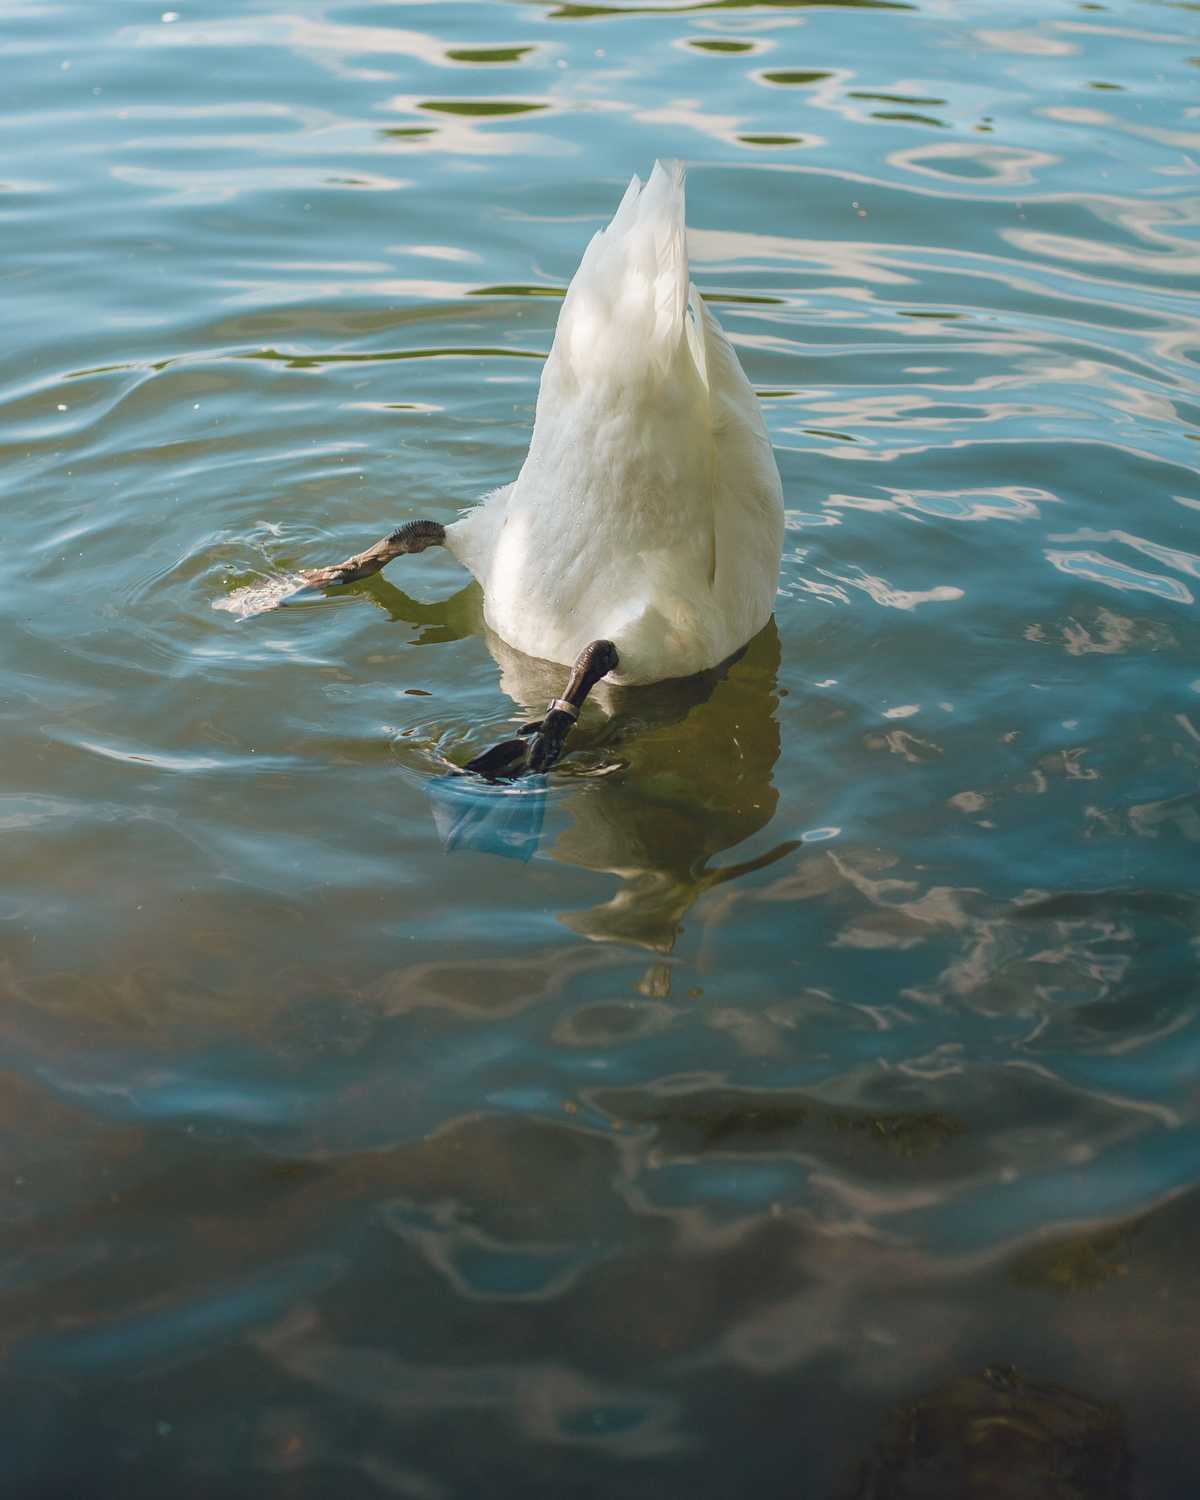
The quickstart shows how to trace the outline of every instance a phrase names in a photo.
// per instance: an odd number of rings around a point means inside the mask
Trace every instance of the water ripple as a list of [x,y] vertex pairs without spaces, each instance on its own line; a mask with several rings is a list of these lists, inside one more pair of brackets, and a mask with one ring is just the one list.
[[[12,1369],[6,1473],[22,1494],[343,1487],[348,1494],[741,1493],[775,1495],[850,1493],[887,1407],[904,1412],[996,1360],[1125,1409],[1140,1485],[1157,1496],[1191,1496],[1197,1463],[1186,1381],[1197,1224],[1195,854],[1200,835],[1198,630],[1196,65],[1185,5],[952,10],[924,0],[349,5],[244,14],[210,0],[177,12],[116,5],[9,6],[0,62],[23,162],[0,187],[8,358],[0,382],[6,776],[0,1211],[0,1330]],[[561,676],[488,635],[478,588],[437,551],[297,609],[265,611],[304,569],[348,555],[414,515],[446,522],[519,469],[563,290],[629,175],[670,154],[688,159],[690,263],[759,392],[787,494],[787,543],[774,622],[722,671],[646,693],[597,690],[553,775],[505,793],[452,773],[561,691]],[[795,1410],[820,1438],[796,1444]]]

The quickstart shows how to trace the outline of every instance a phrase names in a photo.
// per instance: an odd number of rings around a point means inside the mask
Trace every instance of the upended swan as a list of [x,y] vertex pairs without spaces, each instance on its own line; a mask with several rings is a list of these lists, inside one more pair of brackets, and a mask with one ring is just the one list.
[[593,235],[566,294],[541,380],[530,447],[516,481],[493,492],[451,525],[415,519],[339,565],[304,573],[304,587],[341,585],[370,576],[398,557],[443,544],[482,584],[486,624],[505,642],[527,655],[572,666],[568,684],[541,719],[469,762],[467,769],[495,779],[544,770],[558,759],[585,698],[601,677],[623,685],[649,684],[711,669],[742,649],[770,619],[776,593],[784,525],[781,482],[757,399],[717,319],[690,282],[686,252],[683,166],[658,162],[645,186],[634,176],[609,226]]

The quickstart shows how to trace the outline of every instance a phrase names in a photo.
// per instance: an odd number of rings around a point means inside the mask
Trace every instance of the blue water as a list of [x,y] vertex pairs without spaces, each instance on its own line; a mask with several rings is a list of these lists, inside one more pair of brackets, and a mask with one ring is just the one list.
[[[826,1498],[935,1491],[855,1487],[894,1414],[998,1362],[1108,1412],[1140,1498],[1195,1494],[1200,1148],[1197,918],[1200,913],[1200,9],[1188,3],[441,3],[100,3],[7,5],[0,26],[8,147],[0,167],[0,371],[5,879],[0,899],[0,1377],[7,1495]],[[687,161],[692,268],[760,393],[784,482],[789,526],[775,621],[725,673],[591,708],[545,786],[470,799],[446,774],[544,706],[562,672],[514,659],[483,633],[479,593],[444,552],[428,552],[325,600],[243,620],[219,606],[268,576],[338,560],[413,517],[447,520],[518,470],[561,294],[589,236],[657,155]]]

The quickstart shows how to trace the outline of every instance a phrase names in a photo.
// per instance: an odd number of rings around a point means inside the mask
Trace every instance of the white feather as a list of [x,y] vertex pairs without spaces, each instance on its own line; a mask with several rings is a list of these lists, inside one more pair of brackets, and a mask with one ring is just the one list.
[[595,234],[567,291],[541,381],[531,446],[517,479],[447,528],[447,545],[483,585],[486,621],[503,640],[527,655],[567,664],[592,640],[612,639],[621,659],[612,681],[633,684],[684,676],[718,665],[750,640],[771,617],[784,530],[780,480],[756,398],[719,323],[689,282],[685,240],[683,172],[679,165],[658,163],[644,188],[635,176],[608,228]]

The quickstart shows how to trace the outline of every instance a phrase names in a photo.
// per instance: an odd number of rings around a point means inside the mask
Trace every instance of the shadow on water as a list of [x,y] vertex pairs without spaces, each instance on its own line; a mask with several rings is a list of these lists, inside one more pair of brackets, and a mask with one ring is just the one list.
[[[474,778],[439,779],[430,785],[436,821],[446,850],[467,849],[529,859],[539,849],[561,863],[616,876],[620,886],[609,901],[585,911],[562,914],[564,925],[588,938],[637,944],[665,954],[671,952],[683,918],[703,893],[771,865],[800,846],[790,839],[747,861],[715,865],[714,860],[769,825],[779,802],[772,776],[780,754],[779,705],[780,638],[773,618],[739,655],[710,672],[640,690],[600,685],[593,693],[548,791],[543,777],[504,788],[484,787]],[[481,592],[474,582],[444,601],[424,603],[377,576],[360,587],[393,620],[419,629],[415,644],[430,645],[482,634],[499,669],[501,687],[526,719],[538,717],[562,687],[563,667],[519,654],[483,625]],[[553,831],[543,836],[546,795],[554,797]]]
[[478,584],[473,581],[452,595],[442,600],[426,602],[411,596],[389,580],[377,575],[356,587],[386,613],[391,621],[416,627],[420,632],[412,642],[418,646],[447,643],[483,632],[483,596]]
[[[552,859],[616,877],[621,883],[612,898],[601,906],[561,916],[567,927],[589,938],[635,943],[665,953],[671,952],[683,917],[701,895],[718,885],[775,862],[798,846],[789,840],[745,863],[714,866],[715,858],[768,826],[779,799],[771,777],[781,749],[777,722],[779,638],[773,619],[736,659],[707,674],[646,689],[611,689],[594,694],[598,701],[577,732],[562,805],[572,820],[547,847]],[[490,635],[488,643],[501,669],[501,686],[527,713],[539,712],[559,688],[561,668],[523,658]],[[608,770],[601,790],[586,773],[589,767]]]

